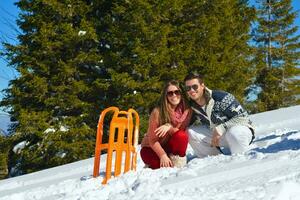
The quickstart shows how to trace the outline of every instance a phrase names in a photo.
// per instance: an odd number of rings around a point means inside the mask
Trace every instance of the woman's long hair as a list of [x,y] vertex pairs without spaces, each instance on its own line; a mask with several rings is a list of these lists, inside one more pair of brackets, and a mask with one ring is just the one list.
[[170,117],[171,106],[167,98],[167,91],[169,86],[171,85],[175,86],[179,90],[181,95],[181,99],[180,103],[183,103],[183,107],[185,111],[188,107],[189,107],[187,99],[187,97],[179,82],[175,80],[170,80],[172,81],[169,81],[165,84],[161,93],[161,94],[158,106],[159,112],[159,121],[160,125],[167,123],[171,123],[171,115]]

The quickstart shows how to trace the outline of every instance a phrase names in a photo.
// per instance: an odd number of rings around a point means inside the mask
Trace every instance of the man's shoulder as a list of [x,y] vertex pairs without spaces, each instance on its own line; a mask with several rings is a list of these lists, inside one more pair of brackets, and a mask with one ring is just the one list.
[[225,99],[234,99],[234,96],[230,93],[225,91],[219,90],[213,90],[212,93],[212,98],[216,101],[221,101]]

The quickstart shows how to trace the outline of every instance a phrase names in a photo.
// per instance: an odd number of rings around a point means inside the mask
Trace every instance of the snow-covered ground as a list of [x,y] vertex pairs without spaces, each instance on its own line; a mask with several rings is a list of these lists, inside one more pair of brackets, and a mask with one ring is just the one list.
[[[251,147],[251,151],[246,154],[229,156],[221,155],[202,159],[194,158],[182,169],[172,168],[164,168],[157,170],[146,169],[138,156],[137,172],[132,171],[118,177],[110,179],[107,185],[101,185],[102,177],[92,179],[93,158],[38,172],[0,181],[0,200],[43,199],[49,200],[58,199],[63,200],[67,199],[116,200],[132,199],[153,200],[158,199],[167,200],[172,199],[188,200],[192,199],[215,200],[232,200],[236,199],[247,200],[257,200],[261,199],[268,200],[300,200],[300,105],[288,108],[252,115],[252,119],[257,128],[258,135]],[[103,176],[105,156],[101,156],[101,175]],[[191,156],[193,152],[190,148],[187,153]]]
[[10,124],[10,118],[8,114],[3,112],[0,109],[0,134],[5,135],[7,135],[8,131],[8,127],[9,129],[8,125]]

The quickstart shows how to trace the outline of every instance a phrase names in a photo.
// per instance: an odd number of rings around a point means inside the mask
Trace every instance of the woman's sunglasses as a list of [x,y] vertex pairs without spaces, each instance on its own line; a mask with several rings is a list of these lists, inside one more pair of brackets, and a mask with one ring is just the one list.
[[192,88],[195,92],[197,90],[199,86],[196,84],[189,86],[185,86],[185,90],[188,91],[192,90]]
[[181,94],[179,90],[175,90],[173,91],[168,91],[167,94],[168,97],[172,97],[175,93],[175,97],[176,96],[182,95]]

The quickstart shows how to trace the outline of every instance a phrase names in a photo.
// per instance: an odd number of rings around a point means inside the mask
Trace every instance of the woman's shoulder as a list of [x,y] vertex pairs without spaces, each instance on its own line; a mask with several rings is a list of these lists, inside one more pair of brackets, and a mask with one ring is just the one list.
[[159,108],[157,107],[153,108],[153,110],[151,112],[151,116],[158,116],[160,111],[159,112]]
[[184,112],[188,112],[188,114],[191,114],[193,111],[192,107],[187,107],[184,111]]
[[193,109],[191,107],[187,109],[188,114],[186,115],[188,115],[187,119],[190,120],[193,114]]

